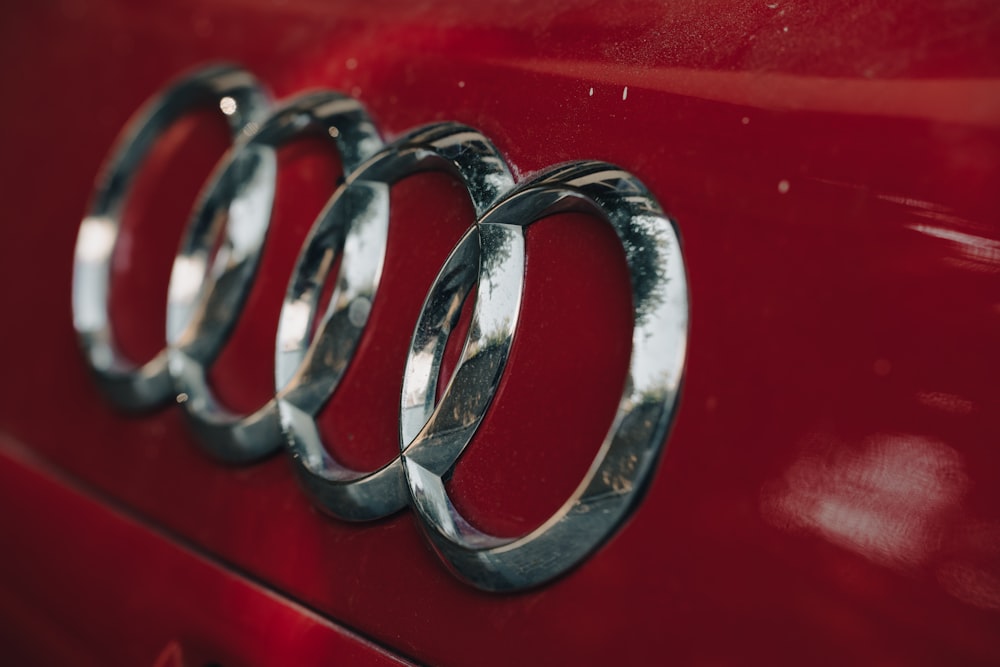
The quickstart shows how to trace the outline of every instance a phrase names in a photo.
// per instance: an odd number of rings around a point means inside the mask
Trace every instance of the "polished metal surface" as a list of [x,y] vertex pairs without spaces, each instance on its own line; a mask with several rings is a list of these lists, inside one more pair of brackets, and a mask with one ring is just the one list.
[[168,372],[166,349],[141,366],[134,364],[121,353],[116,343],[109,315],[110,277],[111,263],[118,241],[121,218],[135,175],[159,136],[174,122],[185,114],[198,109],[217,109],[227,121],[234,143],[249,136],[269,112],[270,97],[250,73],[232,65],[219,65],[200,70],[176,81],[151,100],[136,113],[121,133],[98,177],[89,210],[81,224],[75,249],[72,297],[74,325],[81,345],[101,387],[116,404],[129,409],[146,409],[160,404],[176,395]]
[[[639,501],[663,446],[679,390],[686,348],[688,302],[686,280],[676,229],[641,182],[620,168],[600,162],[579,162],[556,167],[527,182],[480,218],[451,254],[427,297],[410,346],[401,400],[401,445],[407,481],[414,507],[431,542],[456,573],[481,589],[507,591],[538,585],[566,571],[604,542]],[[609,221],[620,239],[631,277],[634,331],[628,375],[615,418],[588,473],[566,503],[538,529],[518,538],[502,538],[482,532],[460,515],[449,498],[444,482],[477,430],[499,383],[517,327],[525,260],[524,229],[541,218],[561,212],[587,213]],[[437,404],[434,400],[438,371],[447,339],[474,281],[477,287],[473,318],[458,366]]]
[[[419,171],[438,170],[454,174],[463,181],[478,216],[488,209],[502,194],[513,187],[513,179],[503,159],[489,141],[477,131],[459,124],[445,123],[416,130],[394,142],[356,170],[336,192],[307,238],[292,276],[280,316],[276,355],[276,385],[285,389],[277,397],[294,464],[305,488],[322,508],[341,519],[362,520],[378,518],[402,509],[409,502],[399,457],[374,471],[362,472],[344,467],[323,445],[314,418],[337,387],[364,330],[371,304],[376,297],[389,230],[389,186]],[[329,307],[312,342],[308,336],[315,318],[318,298],[336,254],[342,253],[338,279]]]
[[[107,313],[107,266],[113,246],[95,263],[86,238],[95,234],[91,215],[82,223],[74,284],[74,312],[89,358],[110,398],[124,408],[146,407],[173,394],[183,406],[203,447],[221,460],[245,464],[286,446],[305,490],[326,513],[351,522],[376,519],[411,506],[432,546],[457,575],[484,591],[512,591],[542,584],[575,566],[613,535],[641,498],[663,448],[682,380],[688,324],[687,284],[677,230],[646,187],[631,173],[602,162],[575,162],[553,167],[518,186],[497,148],[476,129],[450,122],[421,127],[384,146],[374,125],[358,102],[333,91],[304,94],[280,106],[221,161],[196,206],[173,266],[168,296],[167,349],[148,369],[132,369],[113,352]],[[567,212],[583,213],[606,221],[616,232],[630,274],[633,333],[628,375],[615,417],[586,476],[559,510],[537,529],[517,538],[496,537],[475,527],[456,510],[444,485],[491,406],[519,325],[526,257],[525,228],[544,217]],[[465,185],[477,218],[450,254],[425,299],[410,342],[401,391],[399,419],[400,455],[374,471],[356,471],[340,463],[324,445],[315,419],[340,385],[368,322],[385,262],[391,186],[412,174],[433,170],[453,174]],[[274,398],[251,415],[235,414],[216,401],[206,374],[232,332],[254,279],[269,227],[275,186],[277,146],[311,131],[332,140],[341,156],[346,176],[311,228],[290,279],[277,325]],[[468,298],[474,298],[472,321],[456,368],[439,400],[435,399],[444,349]],[[116,161],[125,184],[155,133],[135,147],[126,141],[117,151],[132,158]],[[335,286],[326,311],[318,313],[322,286],[331,279]]]
[[305,94],[286,103],[270,115],[252,137],[224,158],[199,201],[174,262],[168,294],[167,333],[169,367],[180,401],[204,447],[221,459],[232,462],[250,461],[266,455],[281,447],[282,439],[276,400],[272,399],[250,415],[232,413],[217,401],[207,381],[207,370],[220,352],[237,321],[255,277],[270,223],[277,171],[277,148],[304,135],[322,136],[338,149],[345,172],[350,172],[382,145],[381,138],[359,102],[335,92],[320,91]]

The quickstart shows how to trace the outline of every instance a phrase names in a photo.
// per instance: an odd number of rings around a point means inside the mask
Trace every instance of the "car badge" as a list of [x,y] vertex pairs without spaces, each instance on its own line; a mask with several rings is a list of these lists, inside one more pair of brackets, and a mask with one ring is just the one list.
[[[285,448],[307,493],[326,513],[350,521],[373,520],[410,507],[432,546],[453,572],[481,590],[514,591],[543,584],[574,567],[610,538],[640,501],[664,445],[682,381],[688,325],[687,282],[677,230],[648,189],[631,173],[597,160],[560,164],[517,184],[503,157],[484,134],[450,121],[417,128],[386,145],[360,101],[334,91],[307,92],[275,106],[254,77],[236,66],[210,66],[177,80],[144,106],[127,125],[99,177],[89,212],[80,225],[74,263],[72,302],[75,328],[91,369],[110,400],[123,409],[147,409],[176,400],[185,411],[202,447],[222,461],[247,464]],[[515,334],[524,285],[526,228],[548,215],[575,211],[607,221],[620,239],[632,284],[632,347],[627,380],[613,421],[588,472],[567,501],[543,525],[514,539],[485,533],[465,519],[450,500],[444,482],[477,431],[501,380]],[[476,218],[440,269],[415,323],[402,380],[399,456],[375,471],[356,471],[342,464],[323,446],[315,418],[335,391],[351,391],[340,382],[363,335],[377,290],[389,231],[389,185],[428,169],[459,177],[473,202]],[[235,144],[213,173],[192,214],[173,264],[168,291],[166,348],[145,365],[131,364],[115,345],[108,305],[111,259],[133,177],[158,135],[184,113],[208,105],[219,109],[228,122]],[[234,414],[215,400],[206,374],[224,346],[251,288],[267,237],[276,181],[276,147],[318,127],[337,148],[346,176],[309,231],[291,276],[277,325],[275,397],[251,414]],[[473,289],[473,321],[452,378],[439,398],[436,389],[446,341]],[[326,313],[318,313],[321,290],[338,255],[337,284]],[[225,225],[212,224],[220,212],[229,214]]]

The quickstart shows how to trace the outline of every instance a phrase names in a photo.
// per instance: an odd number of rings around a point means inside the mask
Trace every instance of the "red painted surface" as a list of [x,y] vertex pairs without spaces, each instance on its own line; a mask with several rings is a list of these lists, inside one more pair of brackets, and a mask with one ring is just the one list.
[[[916,8],[906,3],[530,3],[516,7],[440,2],[345,6],[296,0],[282,5],[220,2],[179,3],[154,11],[125,3],[52,3],[8,13],[0,27],[3,224],[0,429],[53,466],[249,576],[410,657],[441,664],[677,662],[691,664],[996,663],[1000,657],[1000,357],[1000,10],[982,1]],[[522,175],[563,160],[594,158],[618,163],[641,177],[680,224],[691,288],[691,324],[686,382],[668,448],[646,499],[621,533],[576,571],[540,590],[511,596],[482,595],[457,581],[436,561],[407,512],[375,524],[347,525],[312,510],[282,457],[243,470],[221,466],[201,454],[175,408],[137,417],[118,414],[98,394],[75,344],[70,315],[70,274],[76,229],[103,155],[132,111],[169,79],[192,66],[219,59],[244,63],[281,97],[324,85],[361,98],[389,138],[428,121],[457,120],[484,130]],[[525,317],[495,409],[455,474],[453,489],[476,521],[515,534],[541,521],[578,481],[609,419],[625,367],[624,278],[608,230],[576,220],[553,220],[530,232]],[[394,455],[399,382],[408,338],[427,284],[472,216],[460,190],[444,177],[422,175],[395,188],[387,275],[359,356],[324,420],[333,449],[357,465],[374,465]],[[321,148],[287,149],[280,208],[261,280],[233,347],[212,376],[228,401],[247,408],[268,397],[274,320],[290,264],[336,170]],[[131,313],[136,354],[153,352],[161,335],[165,274],[183,220],[159,203],[184,190],[188,198],[220,147],[209,128],[194,121],[162,155],[164,173],[136,203],[134,262],[156,276],[120,290],[115,307]],[[145,573],[124,552],[116,566],[141,581]],[[53,569],[71,555],[49,554]]]
[[4,575],[0,582],[0,644],[5,665],[151,665],[155,667],[218,664],[260,665],[297,664],[399,665],[403,662],[362,639],[297,605],[146,527],[80,489],[16,443],[5,438],[0,439],[0,500],[5,508],[2,523],[5,546],[0,559]]

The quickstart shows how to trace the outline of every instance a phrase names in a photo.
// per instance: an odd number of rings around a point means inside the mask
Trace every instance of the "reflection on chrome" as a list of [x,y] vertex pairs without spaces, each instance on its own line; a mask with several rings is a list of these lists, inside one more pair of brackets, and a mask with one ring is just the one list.
[[[617,167],[599,162],[579,162],[554,167],[525,183],[484,214],[453,251],[428,294],[411,341],[402,394],[400,444],[411,502],[430,541],[452,570],[479,588],[496,591],[515,590],[542,583],[573,567],[606,540],[634,508],[651,475],[672,418],[683,369],[687,327],[687,284],[675,228],[640,181]],[[481,531],[464,518],[451,501],[444,483],[474,436],[496,393],[518,324],[525,262],[525,228],[542,218],[564,212],[584,213],[605,220],[616,230],[631,277],[634,330],[629,372],[615,418],[587,474],[566,502],[542,526],[517,538],[504,538]],[[437,373],[447,340],[472,289],[476,287],[472,322],[458,363],[440,398],[435,401]]]
[[766,496],[763,509],[766,518],[781,526],[809,531],[881,565],[904,569],[923,564],[949,529],[950,513],[957,507],[969,484],[958,454],[945,444],[916,436],[884,435],[873,437],[860,449],[834,443],[809,449],[800,460],[789,469],[781,483]]
[[[288,100],[265,120],[256,134],[222,161],[195,209],[175,261],[174,278],[184,285],[199,281],[202,287],[194,294],[171,284],[167,325],[168,359],[176,390],[190,396],[182,405],[204,446],[221,459],[234,462],[254,460],[277,450],[283,442],[277,404],[274,398],[250,415],[233,413],[217,402],[207,380],[208,369],[221,351],[242,310],[254,280],[269,229],[277,175],[277,148],[307,134],[324,137],[340,153],[345,171],[352,171],[367,155],[357,153],[361,139],[379,141],[377,132],[360,103],[334,92],[317,91]],[[201,274],[189,277],[183,272],[193,265]],[[336,138],[327,131],[330,126],[339,128]],[[214,258],[208,255],[221,240],[221,244]]]
[[[172,302],[180,304],[192,302],[201,290],[204,276],[208,269],[207,257],[203,254],[193,256],[177,258],[173,265],[169,284],[168,303]],[[180,336],[181,330],[168,332],[168,338],[175,338]],[[172,320],[178,320],[178,318],[168,318]]]
[[[415,130],[397,140],[352,172],[328,204],[306,240],[294,270],[279,320],[280,342],[276,358],[276,379],[288,381],[277,398],[293,462],[305,489],[321,507],[333,515],[346,520],[369,520],[399,511],[409,503],[399,456],[373,472],[353,471],[336,460],[325,447],[314,421],[316,416],[337,389],[363,333],[371,303],[376,298],[387,245],[389,217],[389,186],[409,176],[424,171],[444,171],[462,179],[475,210],[481,214],[513,187],[513,177],[495,147],[481,133],[460,124],[444,123]],[[341,264],[329,306],[314,336],[302,325],[301,308],[309,308],[308,323],[314,319],[322,286],[333,263],[329,257],[342,251]]]
[[136,173],[157,139],[174,122],[188,112],[201,108],[220,108],[226,98],[233,100],[232,113],[224,113],[234,141],[239,139],[248,125],[265,117],[270,109],[270,98],[251,74],[233,66],[221,65],[205,69],[178,80],[138,111],[119,136],[99,176],[89,211],[80,228],[74,261],[72,298],[75,330],[98,381],[116,404],[133,409],[149,408],[162,403],[176,395],[168,370],[165,350],[145,365],[137,366],[119,352],[108,313],[111,260],[119,235],[120,220]]
[[232,96],[225,96],[220,100],[219,105],[220,110],[227,116],[231,115],[236,112],[238,105],[237,101]]
[[81,225],[77,243],[77,251],[81,262],[105,262],[110,259],[117,237],[117,225],[114,220],[106,216],[88,216]]
[[[117,233],[117,213],[133,170],[162,126],[143,117],[146,145],[125,142],[115,198],[100,200],[82,226],[75,265],[74,318],[89,359],[112,399],[122,407],[147,407],[175,396],[205,449],[225,462],[248,463],[286,446],[305,490],[323,510],[346,521],[372,520],[411,506],[431,544],[454,572],[482,590],[509,591],[540,585],[575,566],[612,536],[639,503],[662,451],[678,398],[685,359],[688,319],[687,281],[677,229],[642,182],[617,166],[591,160],[554,166],[518,186],[500,152],[478,130],[449,121],[415,129],[383,148],[377,131],[358,101],[324,90],[289,100],[265,118],[234,126],[234,133],[252,132],[225,155],[196,204],[175,260],[168,292],[166,350],[142,370],[118,363],[111,340],[107,309],[108,268]],[[542,218],[568,212],[582,213],[606,222],[615,231],[629,270],[633,321],[631,358],[617,410],[591,466],[569,499],[541,527],[515,539],[480,532],[455,509],[444,485],[492,405],[519,325],[526,262],[525,229]],[[447,259],[424,302],[409,346],[399,409],[399,454],[375,471],[357,471],[342,464],[325,446],[315,420],[340,384],[366,328],[379,285],[388,244],[390,187],[401,179],[426,171],[444,171],[462,180],[477,218]],[[277,326],[274,397],[252,414],[237,414],[216,401],[207,373],[229,339],[251,289],[268,235],[277,174],[277,147],[307,132],[336,144],[346,176],[309,231],[290,279]],[[437,399],[443,353],[466,301],[472,299],[472,320],[454,373]],[[211,97],[230,120],[244,117],[252,102],[228,88],[225,97]],[[176,112],[177,92],[210,75],[203,73],[168,91],[159,103]],[[323,285],[332,279],[335,287],[324,313],[319,312]]]

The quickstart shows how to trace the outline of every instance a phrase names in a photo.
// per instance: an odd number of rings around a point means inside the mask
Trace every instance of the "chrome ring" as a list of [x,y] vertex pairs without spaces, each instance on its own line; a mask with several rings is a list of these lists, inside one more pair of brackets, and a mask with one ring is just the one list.
[[[416,130],[394,142],[352,173],[334,196],[309,234],[292,276],[280,316],[276,349],[276,384],[280,389],[278,402],[295,468],[307,491],[322,508],[339,518],[357,521],[381,517],[404,508],[409,501],[398,456],[375,471],[358,472],[343,465],[324,447],[314,418],[336,390],[364,330],[377,291],[384,260],[389,221],[389,189],[392,184],[415,173],[432,170],[449,172],[461,178],[479,216],[513,187],[513,176],[495,148],[480,132],[456,123],[441,123]],[[314,339],[309,338],[323,284],[337,254],[343,252],[335,289]]]
[[99,384],[115,404],[127,409],[146,409],[162,403],[173,396],[173,385],[167,369],[167,356],[164,349],[146,364],[138,365],[126,358],[118,348],[109,315],[110,269],[119,234],[122,214],[136,174],[158,137],[173,123],[185,114],[200,108],[215,108],[225,117],[234,141],[248,134],[267,113],[271,99],[251,73],[230,65],[218,65],[200,70],[178,80],[148,102],[133,116],[117,140],[98,178],[88,212],[81,222],[74,255],[72,299],[74,326],[82,348]]
[[[676,231],[651,194],[634,176],[614,166],[597,162],[580,162],[557,167],[537,177],[486,213],[453,251],[428,295],[410,346],[401,401],[401,450],[410,495],[426,535],[445,562],[460,576],[482,590],[509,591],[541,584],[573,567],[606,540],[632,510],[646,487],[672,418],[684,366],[688,304],[686,278]],[[523,284],[524,228],[545,216],[572,211],[598,216],[610,222],[622,243],[632,284],[633,344],[626,383],[615,418],[588,473],[565,504],[540,527],[519,538],[502,538],[488,534],[471,525],[455,508],[443,486],[487,410],[501,376],[516,329]],[[479,283],[470,333],[452,378],[436,406],[434,385],[446,341],[477,274]]]
[[[478,131],[452,122],[419,128],[385,147],[360,103],[334,92],[311,93],[294,99],[263,120],[268,100],[249,74],[231,67],[216,67],[185,78],[144,107],[116,145],[77,241],[73,290],[74,322],[90,363],[108,395],[120,406],[142,409],[177,393],[204,448],[226,462],[249,462],[277,449],[284,436],[295,470],[308,494],[326,513],[356,521],[379,518],[412,504],[423,533],[445,563],[460,577],[486,591],[511,591],[539,585],[572,569],[621,527],[648,485],[676,407],[684,365],[688,320],[687,282],[676,228],[644,185],[630,173],[602,162],[576,162],[552,168],[518,187],[497,149]],[[540,219],[562,212],[580,212],[608,221],[621,243],[631,280],[633,330],[628,375],[615,416],[587,473],[570,497],[543,525],[518,538],[498,537],[474,527],[453,506],[444,484],[473,440],[499,386],[519,323],[526,256],[524,229]],[[399,455],[375,471],[359,472],[342,465],[323,445],[315,419],[339,386],[365,329],[379,285],[388,240],[390,186],[414,173],[433,170],[449,172],[464,181],[477,218],[452,251],[425,298],[408,349],[399,411]],[[234,135],[244,137],[223,159],[200,198],[174,262],[168,294],[167,350],[138,369],[122,358],[114,344],[107,309],[109,269],[122,209],[134,172],[163,128],[192,106],[215,102],[229,119]],[[310,130],[334,140],[346,176],[311,228],[291,276],[278,323],[275,354],[275,397],[250,416],[232,413],[217,403],[205,375],[230,336],[248,296],[268,233],[275,186],[277,146]],[[445,346],[474,287],[473,318],[456,368],[439,401],[435,398]],[[334,293],[324,314],[318,313],[321,290],[340,257]]]
[[277,147],[311,133],[327,138],[339,151],[344,171],[349,173],[383,145],[378,133],[360,102],[335,92],[318,91],[292,99],[268,117],[252,137],[235,148],[220,165],[196,207],[173,265],[168,295],[167,328],[169,368],[179,398],[203,446],[215,456],[228,462],[247,462],[278,450],[283,441],[276,400],[272,399],[250,415],[237,414],[217,402],[206,375],[235,326],[253,283],[270,224],[277,173]]

